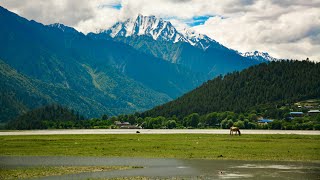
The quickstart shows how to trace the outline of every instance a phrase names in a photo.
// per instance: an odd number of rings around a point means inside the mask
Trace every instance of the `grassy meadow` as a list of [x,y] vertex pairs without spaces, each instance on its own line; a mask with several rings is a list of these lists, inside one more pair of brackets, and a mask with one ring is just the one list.
[[53,135],[21,136],[0,136],[1,147],[0,152],[0,156],[90,156],[113,157],[135,157],[170,158],[176,158],[219,159],[246,160],[269,160],[292,161],[320,161],[320,136],[314,135],[309,136],[305,135],[245,135],[241,136],[219,135],[193,134],[178,134],[162,135],[156,134],[152,135],[136,134],[124,135]]

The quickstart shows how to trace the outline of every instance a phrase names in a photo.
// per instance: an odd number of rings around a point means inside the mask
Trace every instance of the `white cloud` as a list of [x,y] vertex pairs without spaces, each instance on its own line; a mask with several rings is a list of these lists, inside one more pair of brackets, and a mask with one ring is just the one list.
[[115,23],[118,19],[120,12],[110,6],[120,3],[120,0],[55,0],[29,0],[25,1],[19,0],[0,0],[0,5],[28,19],[32,19],[45,24],[50,24],[58,22],[75,28],[85,33],[103,28],[109,27]]
[[239,14],[240,12],[233,14],[229,14],[229,17],[225,19],[218,17],[212,17],[203,25],[201,25],[193,28],[200,32],[206,34],[227,46],[243,52],[256,50],[269,52],[272,55],[279,58],[305,59],[308,57],[314,60],[320,61],[320,12],[320,7],[312,7],[308,4],[299,3],[295,3],[291,6],[285,6],[273,3],[270,1],[256,1],[256,3],[251,5],[248,10]]
[[[108,28],[116,22],[135,16],[139,13],[146,15],[154,15],[165,19],[169,19],[179,29],[189,26],[185,23],[196,16],[213,16],[206,21],[205,24],[193,27],[193,28],[201,33],[206,34],[226,46],[241,51],[255,51],[253,50],[265,51],[278,58],[291,58],[304,59],[308,57],[315,60],[320,61],[320,0],[224,0],[125,0],[30,0],[26,1],[16,0],[0,0],[0,5],[13,11],[24,17],[38,21],[47,24],[58,22],[74,27],[84,33]],[[112,6],[121,3],[121,10],[117,9]]]

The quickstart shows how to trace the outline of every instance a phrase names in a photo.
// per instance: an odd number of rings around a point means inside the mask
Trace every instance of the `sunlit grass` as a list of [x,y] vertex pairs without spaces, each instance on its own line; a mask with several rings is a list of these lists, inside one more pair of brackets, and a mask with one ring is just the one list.
[[170,158],[186,158],[209,159],[257,160],[283,160],[306,161],[320,161],[320,136],[312,135],[313,136],[301,135],[244,135],[240,136],[220,135],[192,134],[149,135],[139,134],[134,134],[132,135],[49,135],[27,136],[0,136],[1,149],[0,150],[0,155],[56,156],[90,156],[113,157],[137,157]]

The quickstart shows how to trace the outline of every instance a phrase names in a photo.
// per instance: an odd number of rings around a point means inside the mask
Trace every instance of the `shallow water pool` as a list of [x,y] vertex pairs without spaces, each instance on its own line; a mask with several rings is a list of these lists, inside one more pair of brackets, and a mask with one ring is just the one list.
[[320,163],[298,162],[255,161],[244,161],[222,160],[174,159],[133,158],[122,158],[88,157],[68,157],[38,156],[34,157],[30,156],[23,156],[19,157],[15,156],[2,156],[0,159],[0,168],[7,168],[28,167],[37,166],[140,166],[145,167],[135,169],[88,173],[83,173],[68,175],[39,178],[37,179],[77,179],[100,178],[127,177],[143,176],[152,179],[169,179],[173,177],[177,179],[320,179]]

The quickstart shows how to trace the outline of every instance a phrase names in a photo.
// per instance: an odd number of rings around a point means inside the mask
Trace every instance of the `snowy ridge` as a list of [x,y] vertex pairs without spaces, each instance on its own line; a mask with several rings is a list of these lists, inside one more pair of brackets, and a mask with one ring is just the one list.
[[56,28],[64,32],[73,33],[78,33],[78,31],[71,27],[69,27],[59,23],[56,23],[52,24],[46,26]]
[[194,46],[199,46],[203,49],[207,49],[210,45],[211,41],[212,42],[218,43],[217,42],[205,35],[201,34],[198,33],[193,30],[189,29],[184,29],[182,33],[183,33],[189,43]]
[[185,29],[181,32],[178,32],[174,26],[168,21],[164,21],[164,20],[160,18],[156,18],[155,16],[144,16],[140,14],[134,19],[129,19],[123,22],[119,22],[114,25],[109,29],[102,32],[108,34],[113,38],[118,37],[126,37],[136,35],[140,36],[141,35],[151,36],[155,40],[160,40],[169,41],[175,43],[180,42],[184,42],[188,43],[193,46],[195,46],[204,50],[208,48],[212,43],[218,43],[205,35],[199,34],[194,31],[190,29]]
[[271,56],[266,52],[253,51],[255,52],[251,52],[239,53],[241,56],[256,60],[261,61],[278,61],[278,59]]

